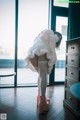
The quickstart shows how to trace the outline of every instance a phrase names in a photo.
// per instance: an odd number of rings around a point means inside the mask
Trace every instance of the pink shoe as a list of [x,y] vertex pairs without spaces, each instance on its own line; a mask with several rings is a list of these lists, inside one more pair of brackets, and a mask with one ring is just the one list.
[[38,112],[41,114],[47,112],[48,112],[50,103],[50,99],[46,99],[45,97],[40,96],[40,94],[38,94],[37,98],[37,102]]
[[[40,90],[38,90],[37,102],[37,107],[40,100]],[[46,102],[50,104],[50,98],[48,98],[47,97]]]
[[46,98],[42,97],[40,97],[40,100],[38,104],[38,112],[41,114],[47,112],[48,112],[49,108],[50,101],[46,100]]

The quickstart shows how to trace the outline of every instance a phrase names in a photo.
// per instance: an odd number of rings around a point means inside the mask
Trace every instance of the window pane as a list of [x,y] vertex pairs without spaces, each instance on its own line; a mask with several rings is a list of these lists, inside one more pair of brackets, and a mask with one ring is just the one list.
[[[14,71],[14,49],[15,45],[14,47],[15,41],[15,0],[0,0],[0,75],[2,74],[6,74],[13,73]],[[14,77],[2,77],[0,80],[0,86],[4,85],[3,86],[6,84],[11,86],[12,85],[13,87],[14,81]]]
[[43,29],[48,28],[48,0],[19,0],[19,21],[18,38],[18,85],[23,84],[28,85],[32,84],[36,84],[37,82],[37,78],[38,76],[36,72],[32,72],[29,68],[26,68],[25,60],[24,60],[26,56],[28,50],[31,45],[32,45],[35,38],[37,34],[43,30]]
[[56,67],[55,70],[55,81],[57,82],[58,80],[58,82],[66,80],[65,79],[65,59],[66,59],[65,55],[66,51],[66,47],[67,33],[67,24],[68,18],[66,17],[58,17],[57,15],[56,20],[56,31],[60,32],[61,33],[63,38],[61,42],[60,48],[56,51],[57,55],[57,61],[55,67]]
[[55,6],[64,7],[68,7],[69,1],[70,0],[53,0],[53,5]]

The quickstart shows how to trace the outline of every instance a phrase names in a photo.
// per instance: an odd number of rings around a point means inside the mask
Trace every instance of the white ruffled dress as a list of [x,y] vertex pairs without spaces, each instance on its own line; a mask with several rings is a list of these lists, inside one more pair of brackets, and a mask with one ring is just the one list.
[[[35,55],[40,56],[46,54],[46,57],[49,59],[48,64],[48,73],[51,73],[51,71],[53,67],[54,64],[56,63],[57,57],[56,57],[55,44],[58,40],[57,34],[56,36],[53,31],[49,29],[45,29],[47,30],[44,30],[35,38],[34,43],[32,46],[28,51],[28,53],[25,59],[28,65],[29,65],[30,61],[30,59],[35,57]],[[31,66],[29,66],[31,69],[32,70]]]

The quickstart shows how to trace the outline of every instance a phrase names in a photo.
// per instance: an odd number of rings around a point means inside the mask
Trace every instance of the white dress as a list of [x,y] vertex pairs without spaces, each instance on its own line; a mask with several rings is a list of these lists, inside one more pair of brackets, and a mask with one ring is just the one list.
[[51,71],[53,67],[53,66],[56,62],[57,59],[55,49],[55,44],[58,40],[57,34],[56,36],[53,31],[49,29],[46,29],[44,30],[35,38],[34,43],[30,49],[29,48],[28,53],[25,59],[28,65],[29,65],[30,61],[30,59],[35,57],[35,55],[40,56],[46,54],[46,57],[49,59],[48,64],[48,72],[51,73]]

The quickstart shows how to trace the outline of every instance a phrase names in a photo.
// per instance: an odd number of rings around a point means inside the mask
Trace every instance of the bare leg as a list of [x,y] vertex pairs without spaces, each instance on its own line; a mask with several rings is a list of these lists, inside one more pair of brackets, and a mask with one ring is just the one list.
[[46,89],[47,77],[48,63],[47,61],[38,61],[38,71],[39,75],[38,82],[38,94],[37,101],[38,109],[39,113],[43,113],[49,110],[49,105],[50,101],[46,99]]
[[38,92],[40,89],[40,76],[38,76]]
[[38,71],[39,75],[38,82],[38,90],[40,90],[40,96],[41,96],[45,97],[46,91],[47,75],[48,65],[48,62],[46,61],[39,61],[38,64]]
[[37,56],[34,58],[30,60],[30,61],[32,65],[38,73],[39,74],[38,81],[38,92],[37,101],[38,109],[39,113],[43,113],[49,110],[49,100],[46,99],[46,86],[47,80],[48,66],[48,58],[47,60],[46,55],[41,55],[43,56]]

